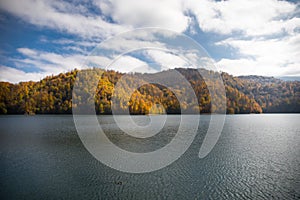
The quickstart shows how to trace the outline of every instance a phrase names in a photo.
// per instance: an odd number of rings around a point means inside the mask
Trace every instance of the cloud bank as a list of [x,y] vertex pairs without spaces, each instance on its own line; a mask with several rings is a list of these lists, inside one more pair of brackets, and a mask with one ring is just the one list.
[[[158,27],[186,34],[196,39],[202,36],[213,38],[209,45],[229,51],[230,57],[210,54],[214,57],[219,57],[215,61],[220,70],[236,75],[243,75],[252,74],[274,76],[294,75],[300,77],[300,4],[287,1],[267,0],[233,0],[223,1],[201,0],[125,0],[58,1],[34,0],[12,0],[8,1],[0,1],[0,10],[5,13],[42,30],[50,30],[66,36],[50,42],[46,37],[41,39],[41,46],[32,49],[27,46],[18,46],[8,59],[11,64],[0,64],[0,80],[14,82],[29,80],[37,80],[49,74],[54,74],[72,69],[75,67],[79,68],[91,49],[100,42],[119,33],[137,28],[148,27]],[[134,37],[110,47],[121,51],[123,46],[134,46],[142,38]],[[181,60],[156,52],[149,52],[145,55],[155,59],[166,59],[170,61],[176,61],[180,64]],[[42,47],[43,44],[57,45],[62,53],[54,53]],[[144,64],[144,61],[128,56],[121,61],[126,66],[126,62]],[[1,16],[0,24],[5,19]],[[7,49],[1,49],[1,53]],[[130,70],[124,68],[124,72]],[[198,43],[204,42],[199,39]]]

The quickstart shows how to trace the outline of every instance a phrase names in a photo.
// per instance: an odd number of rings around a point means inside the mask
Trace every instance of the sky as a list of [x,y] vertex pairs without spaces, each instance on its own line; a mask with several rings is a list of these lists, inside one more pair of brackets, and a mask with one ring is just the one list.
[[[215,62],[216,67],[220,70],[236,76],[241,75],[284,76],[300,76],[300,1],[254,0],[230,0],[224,1],[202,0],[70,0],[61,1],[55,0],[0,0],[0,81],[8,81],[14,83],[31,80],[36,81],[50,75],[69,71],[75,68],[84,68],[82,63],[89,56],[93,49],[102,42],[117,35],[137,28],[154,27],[171,30],[189,36],[201,45]],[[172,55],[150,51],[142,56],[125,55],[121,63],[125,65],[129,63],[141,64],[145,63],[145,59],[178,61]],[[129,45],[135,45],[135,40],[127,41]],[[117,44],[114,48],[120,48]]]

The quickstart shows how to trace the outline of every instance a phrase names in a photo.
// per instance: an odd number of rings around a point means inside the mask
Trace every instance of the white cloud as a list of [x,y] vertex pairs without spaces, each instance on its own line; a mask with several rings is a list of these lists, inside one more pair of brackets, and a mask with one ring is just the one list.
[[263,66],[258,66],[256,62],[254,60],[246,59],[221,59],[221,60],[217,62],[217,65],[220,70],[234,75],[249,75],[258,74],[254,72],[261,72],[262,69],[265,70],[267,69],[265,68],[260,68]]
[[95,5],[99,7],[105,15],[111,17],[116,22],[120,24],[128,25],[136,27],[159,27],[173,30],[178,32],[182,32],[188,28],[189,22],[189,17],[184,14],[183,9],[184,9],[182,0],[177,1],[171,0],[129,0],[94,0]]
[[[52,1],[42,0],[37,1],[33,0],[12,0],[8,1],[0,1],[0,8],[13,14],[32,24],[55,29],[56,30],[63,31],[85,37],[95,37],[104,38],[130,29],[134,27],[159,27],[173,30],[180,32],[187,30],[189,26],[193,26],[193,22],[187,13],[195,15],[199,25],[202,30],[208,32],[214,32],[220,34],[230,34],[235,31],[239,31],[249,36],[269,35],[283,32],[294,33],[295,28],[300,26],[300,18],[292,15],[297,11],[297,5],[286,1],[268,0],[234,0],[222,1],[200,0],[125,0],[93,0],[94,5],[100,9],[105,17],[89,11],[84,3],[71,3],[55,0]],[[103,20],[106,17],[113,19],[114,23]]]
[[143,71],[149,69],[147,68],[148,64],[145,62],[140,60],[140,59],[130,56],[125,55],[116,59],[109,67],[108,69],[113,69],[117,71],[126,73],[129,72],[146,72],[148,71]]
[[218,64],[219,64],[220,68],[229,72],[237,75],[246,74],[273,75],[284,75],[293,73],[297,65],[300,70],[300,35],[295,35],[283,38],[277,39],[259,40],[257,39],[247,40],[227,39],[216,44],[221,45],[228,45],[232,47],[236,48],[241,55],[241,57],[247,57],[249,58],[225,59],[221,59]]
[[65,32],[78,35],[82,37],[93,37],[104,38],[129,29],[127,27],[118,25],[107,22],[100,17],[102,16],[93,15],[89,15],[82,5],[72,5],[72,4],[55,0],[51,1],[43,0],[35,1],[37,0],[10,0],[8,1],[0,1],[0,9],[7,11],[21,18],[25,21],[32,24],[44,27],[46,27]]
[[29,56],[35,56],[37,54],[36,51],[30,50],[32,49],[24,48],[18,48],[17,51],[24,55]]
[[272,65],[268,65],[267,63],[262,62],[249,59],[221,59],[221,60],[217,62],[217,65],[220,70],[237,76],[242,75],[253,75],[274,76],[300,76],[300,67],[298,63],[293,63],[285,65],[285,67],[281,67],[277,65],[276,66]]
[[[158,27],[183,32],[187,30],[195,34],[195,27],[198,23],[200,29],[206,34],[214,33],[227,38],[214,44],[215,45],[228,46],[237,51],[237,56],[231,59],[225,58],[219,60],[217,64],[220,69],[236,75],[247,74],[274,75],[287,75],[296,72],[299,76],[300,52],[299,32],[300,28],[299,4],[284,1],[270,0],[233,0],[223,1],[201,0],[105,0],[92,0],[93,4],[101,10],[102,15],[90,11],[86,3],[80,1],[68,2],[55,0],[51,1],[43,0],[11,0],[7,1],[0,1],[0,10],[8,12],[20,18],[26,22],[44,28],[50,28],[56,31],[75,35],[82,39],[72,41],[66,37],[52,41],[42,38],[44,42],[51,42],[58,45],[63,54],[59,54],[26,48],[18,48],[17,52],[21,53],[25,59],[8,58],[19,68],[14,70],[8,67],[1,67],[1,71],[6,70],[10,73],[15,73],[33,78],[40,75],[56,73],[69,70],[75,67],[80,68],[91,48],[98,45],[104,39],[133,28],[150,27]],[[129,37],[116,38],[113,43],[101,47],[107,50],[112,50],[116,54],[146,46],[165,49],[166,45],[156,40],[155,36],[150,34],[146,31]],[[179,57],[167,52],[149,50],[146,55],[155,62],[170,66],[183,67],[188,65]],[[132,70],[136,66],[146,64],[142,61],[131,56],[124,56],[115,63],[119,70],[124,72]],[[21,73],[28,66],[36,67],[44,73]],[[106,63],[111,62],[112,58],[99,57],[90,58],[96,62]],[[185,55],[188,59],[197,60],[197,56],[191,52]],[[192,20],[190,14],[195,16],[196,20]],[[112,23],[104,19],[113,19]],[[6,80],[3,74],[0,80]],[[14,81],[15,77],[10,79]]]
[[[6,66],[1,66],[1,70],[0,81],[7,81],[15,83],[21,81],[26,81],[30,80],[37,81],[47,76],[47,75],[56,74],[63,72],[69,71],[75,68],[81,69],[86,57],[82,55],[78,54],[68,55],[64,55],[52,53],[25,48],[18,48],[17,50],[26,57],[24,59],[16,58],[11,58],[11,62],[12,60],[18,69]],[[35,72],[25,72],[29,70],[27,69],[31,69],[36,67]]]
[[259,40],[255,39],[251,40],[246,40],[228,39],[216,44],[228,45],[232,47],[237,48],[240,54],[248,56],[253,56],[257,59],[263,59],[267,61],[272,61],[276,60],[285,63],[289,61],[295,61],[300,62],[300,35],[295,36],[277,39]]
[[21,70],[5,66],[0,66],[0,80],[3,81],[14,83],[17,83],[23,81],[29,81],[34,80],[36,81],[49,75],[47,72],[40,73],[38,72],[33,72],[27,73]]
[[299,70],[295,69],[300,67],[300,44],[299,39],[300,19],[296,13],[299,12],[296,4],[285,1],[267,0],[239,0],[217,1],[202,0],[198,1],[194,0],[188,0],[185,5],[188,10],[195,15],[201,29],[206,32],[212,32],[230,37],[214,44],[230,47],[238,52],[235,58],[230,59],[226,58],[220,59],[217,64],[220,69],[227,72],[235,75],[252,74],[275,76],[286,75],[290,74],[299,75]]
[[[10,67],[5,66],[1,66],[0,71],[0,81],[7,81],[15,83],[21,81],[26,81],[30,80],[37,81],[49,75],[69,71],[75,68],[80,69],[95,67],[106,67],[106,65],[111,64],[108,69],[113,69],[120,72],[128,72],[132,71],[139,72],[148,72],[140,70],[147,70],[147,63],[137,58],[133,57],[129,55],[124,55],[119,58],[112,58],[100,56],[86,56],[79,54],[63,55],[41,51],[25,48],[19,48],[18,51],[27,57],[23,59],[13,59],[18,69]],[[37,72],[25,72],[27,67],[32,67],[32,66],[38,69]]]
[[125,55],[118,57],[108,57],[93,55],[86,57],[85,63],[86,67],[90,68],[94,67],[103,68],[110,70],[114,70],[116,71],[125,73],[130,72],[134,72],[138,68],[142,67],[147,66],[147,63],[135,57],[129,55]]
[[160,64],[163,68],[167,69],[172,68],[184,67],[188,67],[190,66],[188,62],[179,56],[171,53],[159,50],[147,50],[145,54],[148,57],[154,61],[154,63]]
[[23,59],[14,59],[14,61],[20,63],[21,65],[24,64],[31,64],[40,69],[41,70],[48,71],[52,71],[52,72],[56,71],[55,69],[63,70],[65,71],[70,70],[75,68],[80,68],[85,58],[85,56],[79,54],[67,55],[53,53],[49,52],[39,51],[31,49],[25,48],[19,48],[18,51],[23,54],[27,56],[27,58]]
[[146,47],[153,48],[165,48],[165,47],[164,43],[162,43],[155,41],[148,41],[147,39],[143,40],[136,38],[133,37],[129,39],[122,36],[120,37],[116,37],[112,40],[106,43],[100,45],[99,48],[107,49],[112,50],[116,52],[123,53],[130,51],[133,51],[137,49],[144,48],[148,48]]
[[89,11],[84,3],[71,3],[54,0],[53,1],[41,0],[37,1],[33,0],[10,0],[10,1],[0,1],[0,8],[13,14],[32,24],[46,27],[86,37],[107,37],[128,30],[133,27],[159,27],[174,30],[180,32],[186,31],[189,26],[193,26],[193,23],[187,13],[188,12],[195,15],[199,24],[201,29],[208,32],[214,32],[220,34],[229,34],[235,31],[240,31],[247,35],[253,36],[262,35],[268,35],[284,31],[291,32],[300,24],[299,18],[284,19],[283,17],[291,17],[297,8],[296,4],[290,3],[285,1],[269,0],[234,0],[222,1],[200,0],[126,0],[93,0],[94,5],[100,8],[103,14],[107,17],[113,19],[115,23],[111,23],[104,20],[104,16],[98,15]]
[[283,20],[283,17],[287,17],[296,10],[297,6],[296,5],[285,1],[267,0],[235,0],[221,1],[197,0],[187,0],[185,4],[186,9],[195,15],[201,29],[205,31],[218,33],[219,34],[230,34],[236,31],[240,31],[244,34],[249,36],[268,35],[284,31],[291,32],[295,22],[299,25],[299,18],[293,18],[289,20]]

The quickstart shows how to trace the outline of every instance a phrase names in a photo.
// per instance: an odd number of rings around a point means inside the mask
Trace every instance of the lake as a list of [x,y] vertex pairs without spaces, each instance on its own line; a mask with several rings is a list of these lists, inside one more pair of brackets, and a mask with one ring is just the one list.
[[[199,159],[198,153],[209,123],[210,115],[201,115],[200,125],[196,136],[193,142],[186,152],[177,160],[169,166],[153,172],[137,174],[118,171],[103,164],[93,157],[84,147],[78,135],[71,115],[4,116],[0,116],[0,159],[1,163],[0,180],[1,200],[8,199],[300,199],[300,114],[261,114],[259,115],[227,115],[222,133],[215,147],[205,158]],[[179,116],[172,115],[165,129],[155,137],[143,139],[130,137],[122,132],[115,124],[112,116],[99,116],[98,119],[110,140],[119,147],[134,152],[149,152],[162,147],[170,142],[178,129]],[[147,116],[134,116],[135,120],[147,121]],[[163,116],[153,116],[159,118]]]

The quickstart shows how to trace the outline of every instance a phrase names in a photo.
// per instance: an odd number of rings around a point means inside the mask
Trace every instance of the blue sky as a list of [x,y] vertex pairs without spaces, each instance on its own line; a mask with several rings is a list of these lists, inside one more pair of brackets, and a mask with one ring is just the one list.
[[[38,80],[48,75],[65,72],[75,68],[82,68],[82,64],[91,51],[102,41],[113,36],[136,28],[151,27],[158,27],[175,31],[191,37],[204,47],[209,54],[214,60],[219,70],[235,75],[247,75],[251,74],[273,76],[300,76],[300,4],[295,1],[253,0],[234,0],[222,1],[200,0],[104,0],[74,0],[60,1],[54,0],[50,1],[44,0],[10,0],[0,2],[0,81],[19,82],[19,81]],[[142,63],[141,58],[128,55],[124,62]],[[158,58],[163,59],[163,54],[149,53],[148,55],[154,60]]]

